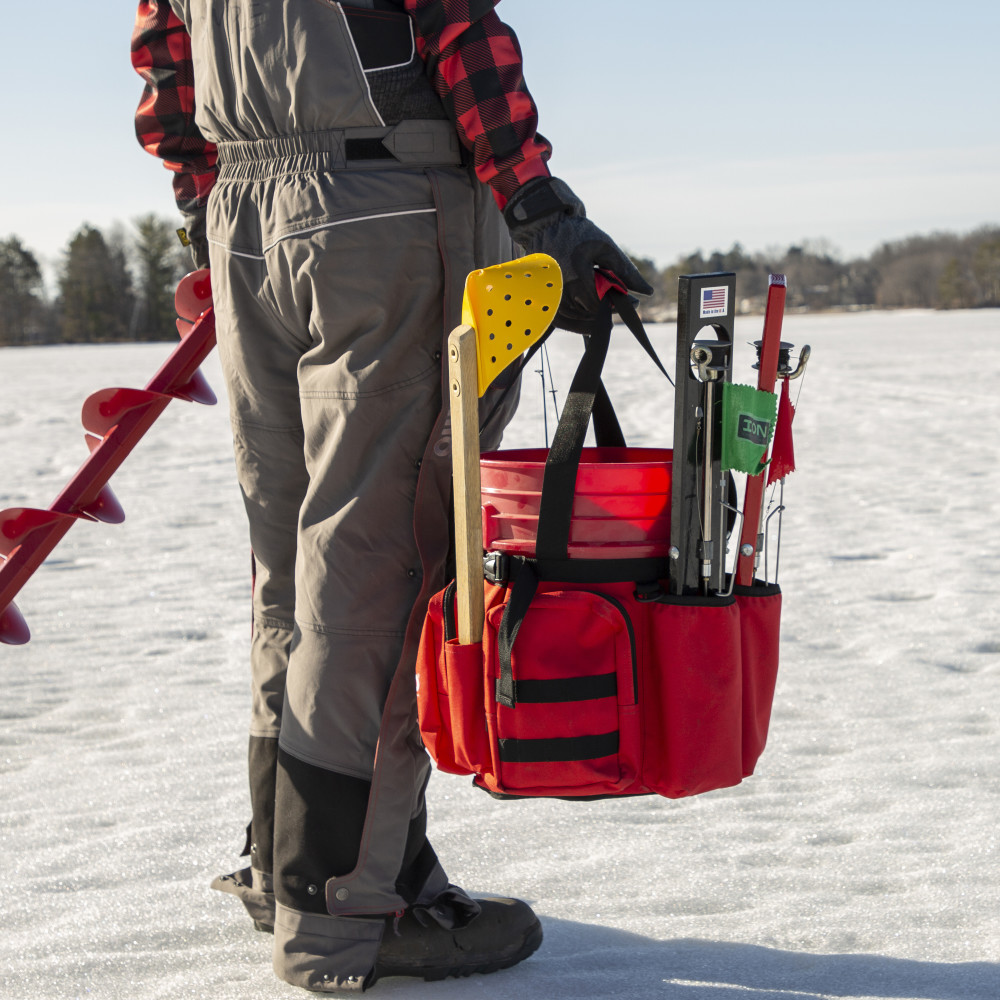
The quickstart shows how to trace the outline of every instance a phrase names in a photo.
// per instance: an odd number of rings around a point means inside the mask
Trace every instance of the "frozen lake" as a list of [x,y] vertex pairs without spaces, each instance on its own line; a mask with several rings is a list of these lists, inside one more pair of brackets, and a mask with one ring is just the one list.
[[[780,583],[785,591],[781,664],[769,745],[754,776],[738,787],[679,801],[649,798],[591,803],[497,802],[471,787],[471,779],[437,774],[429,791],[431,838],[450,876],[470,890],[515,894],[532,902],[545,924],[546,944],[523,966],[490,976],[438,984],[386,981],[373,994],[393,998],[753,1000],[996,1000],[1000,995],[1000,720],[1000,392],[1000,311],[788,316],[783,338],[814,349],[794,422],[798,471],[787,480]],[[248,811],[244,764],[248,710],[249,554],[231,459],[226,408],[172,403],[112,481],[128,517],[123,526],[76,525],[17,599],[34,635],[28,646],[0,648],[2,926],[0,996],[14,1000],[269,999],[307,996],[272,977],[269,937],[254,932],[235,901],[208,890],[212,875],[236,868]],[[78,416],[84,397],[104,385],[144,385],[171,348],[161,344],[0,349],[0,506],[48,505],[85,456]],[[613,346],[605,377],[630,444],[669,445],[672,398],[668,387],[623,330]],[[539,376],[527,373],[523,407],[504,444],[512,447],[542,444]],[[558,332],[549,349],[561,401],[580,340]],[[746,342],[760,336],[761,319],[737,321],[736,381],[753,381]],[[674,331],[661,325],[650,333],[669,364]],[[221,380],[214,355],[204,369],[221,397]]]

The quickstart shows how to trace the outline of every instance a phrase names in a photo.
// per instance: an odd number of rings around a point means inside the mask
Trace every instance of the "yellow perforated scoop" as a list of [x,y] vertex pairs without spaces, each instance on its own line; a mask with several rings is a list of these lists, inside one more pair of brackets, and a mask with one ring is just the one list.
[[463,304],[462,324],[453,330],[449,338],[450,413],[455,522],[456,597],[458,636],[460,644],[481,642],[484,624],[479,414],[479,400],[498,375],[544,335],[555,317],[562,295],[562,276],[556,260],[544,254],[534,254],[511,262],[471,272],[467,279]]
[[514,261],[474,271],[467,278],[463,303],[462,322],[475,329],[477,344],[478,396],[482,396],[488,387],[504,369],[544,335],[554,319],[562,296],[562,278],[559,266],[553,258],[545,254],[533,254]]

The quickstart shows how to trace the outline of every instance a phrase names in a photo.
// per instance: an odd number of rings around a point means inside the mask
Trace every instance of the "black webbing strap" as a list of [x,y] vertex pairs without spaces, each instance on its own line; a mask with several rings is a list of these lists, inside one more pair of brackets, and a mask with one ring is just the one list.
[[515,699],[518,703],[541,704],[563,703],[596,700],[617,696],[617,674],[612,671],[603,674],[593,675],[584,675],[562,678],[518,680],[514,682]]
[[522,564],[526,562],[532,565],[538,580],[571,583],[649,582],[665,577],[669,569],[667,557],[648,557],[601,559],[584,559],[570,558],[558,560],[540,560],[526,556],[505,555],[502,564],[494,563],[487,578],[492,582],[504,585],[516,578]]
[[496,701],[508,708],[515,708],[516,698],[511,660],[513,645],[538,586],[538,578],[530,563],[524,561],[520,567],[503,614],[497,637],[500,666],[500,676],[496,684]]
[[504,738],[498,739],[499,758],[503,763],[525,763],[566,762],[597,759],[617,754],[619,747],[619,731],[590,736],[537,739],[526,739]]
[[592,416],[596,443],[598,447],[626,447],[626,442],[611,401],[602,380],[599,380],[593,403]]
[[673,381],[658,357],[646,333],[643,325],[635,309],[632,299],[627,295],[613,288],[604,297],[609,300],[621,319],[661,372],[673,386]]
[[610,304],[603,304],[601,328],[587,336],[584,354],[575,373],[545,465],[540,502],[535,555],[541,559],[566,559],[578,468],[587,430],[601,382],[601,374],[609,346],[612,324]]

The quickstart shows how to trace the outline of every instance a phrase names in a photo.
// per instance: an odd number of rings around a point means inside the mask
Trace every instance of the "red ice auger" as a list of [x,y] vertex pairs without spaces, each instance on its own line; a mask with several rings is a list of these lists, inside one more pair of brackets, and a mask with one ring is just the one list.
[[186,276],[178,285],[175,301],[181,340],[145,388],[104,388],[89,396],[82,407],[82,420],[90,455],[47,509],[18,507],[0,511],[0,644],[24,644],[31,638],[27,623],[12,600],[77,520],[122,523],[125,513],[107,482],[173,398],[212,405],[217,399],[198,367],[215,346],[215,326],[209,272],[201,269]]

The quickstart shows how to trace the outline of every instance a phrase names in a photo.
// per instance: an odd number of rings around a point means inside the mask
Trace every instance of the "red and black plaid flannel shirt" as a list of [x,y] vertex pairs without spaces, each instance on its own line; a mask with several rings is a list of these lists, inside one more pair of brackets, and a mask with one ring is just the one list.
[[418,50],[436,90],[457,129],[461,141],[472,152],[475,171],[480,180],[490,185],[501,208],[524,182],[549,173],[546,162],[551,154],[551,146],[537,134],[537,110],[523,79],[521,50],[513,31],[500,21],[493,8],[499,0],[405,0],[405,8],[415,23]]
[[[551,146],[537,132],[537,110],[523,80],[521,52],[515,34],[499,20],[493,8],[499,0],[400,0],[414,23],[418,50],[434,86],[456,126],[460,140],[472,153],[476,175],[491,186],[501,208],[520,185],[535,177],[547,176]],[[166,0],[140,0],[132,42],[132,64],[147,83],[136,115],[136,136],[147,151],[162,158],[176,174],[173,185],[179,209],[188,217],[196,216],[205,203],[215,179],[216,147],[202,136],[194,121],[195,100],[190,38]]]
[[139,4],[132,40],[132,64],[146,82],[135,120],[137,138],[147,151],[162,158],[166,166],[175,173],[173,187],[178,207],[187,220],[197,218],[215,181],[216,150],[214,144],[205,140],[194,121],[194,86],[190,39],[184,25],[174,14],[166,0],[143,0]]

